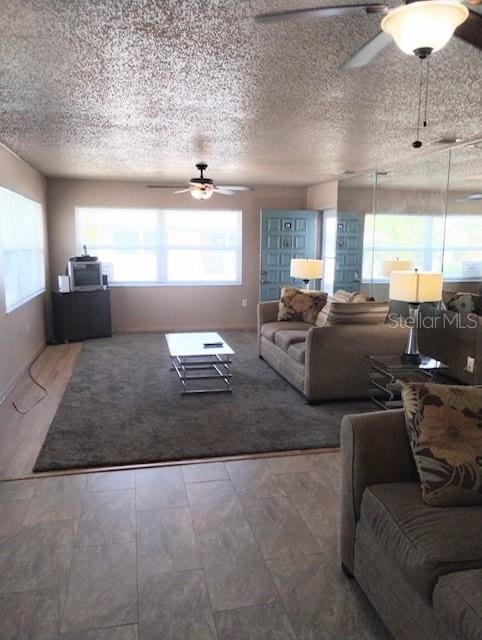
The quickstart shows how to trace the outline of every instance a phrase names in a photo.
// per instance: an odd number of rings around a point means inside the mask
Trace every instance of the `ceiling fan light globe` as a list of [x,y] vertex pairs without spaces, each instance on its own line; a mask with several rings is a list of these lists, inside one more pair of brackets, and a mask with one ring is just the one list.
[[444,47],[450,40],[456,28],[466,20],[469,15],[468,9],[463,5],[453,0],[419,0],[393,9],[384,17],[381,23],[382,30],[393,37],[398,47],[405,53],[411,55],[418,50],[429,49],[437,51]]
[[206,200],[211,198],[214,192],[212,186],[211,188],[203,187],[191,187],[190,192],[192,197],[197,200]]

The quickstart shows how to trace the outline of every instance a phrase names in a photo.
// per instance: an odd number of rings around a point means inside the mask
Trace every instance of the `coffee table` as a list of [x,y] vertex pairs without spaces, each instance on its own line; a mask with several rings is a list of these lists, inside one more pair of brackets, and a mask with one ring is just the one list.
[[231,365],[234,352],[228,344],[215,332],[195,332],[193,333],[169,333],[165,334],[170,354],[171,364],[171,370],[175,370],[182,385],[181,394],[232,392],[231,378],[232,379]]

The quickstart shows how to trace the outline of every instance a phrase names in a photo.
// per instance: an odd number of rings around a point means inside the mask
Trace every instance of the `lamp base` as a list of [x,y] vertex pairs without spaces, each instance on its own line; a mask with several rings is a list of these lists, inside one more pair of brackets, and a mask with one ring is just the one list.
[[422,357],[420,353],[405,353],[401,355],[401,360],[403,364],[412,365],[420,365],[422,361]]

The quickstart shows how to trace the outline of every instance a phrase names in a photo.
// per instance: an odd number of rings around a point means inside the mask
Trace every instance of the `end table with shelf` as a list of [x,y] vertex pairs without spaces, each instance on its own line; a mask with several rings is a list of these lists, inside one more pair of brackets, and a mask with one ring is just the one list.
[[370,398],[378,405],[385,409],[402,408],[401,391],[403,384],[410,382],[429,382],[434,380],[437,372],[449,369],[447,365],[433,358],[422,356],[420,364],[404,363],[400,355],[386,355],[384,356],[370,356],[371,369],[370,378]]

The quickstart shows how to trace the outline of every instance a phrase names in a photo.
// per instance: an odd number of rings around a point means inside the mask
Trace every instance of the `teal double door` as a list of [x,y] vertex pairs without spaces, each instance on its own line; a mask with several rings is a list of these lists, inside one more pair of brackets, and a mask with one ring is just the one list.
[[[290,263],[292,258],[318,258],[321,245],[321,214],[315,211],[303,210],[280,210],[264,209],[261,213],[261,240],[260,301],[279,299],[282,286],[288,284],[299,286],[303,283],[290,278]],[[318,280],[315,284],[311,283],[312,288],[318,288],[319,284]]]
[[336,256],[336,263],[334,283],[334,291],[341,289],[351,292],[359,291],[361,284],[363,260],[364,226],[364,214],[347,212],[338,212],[337,221]]

